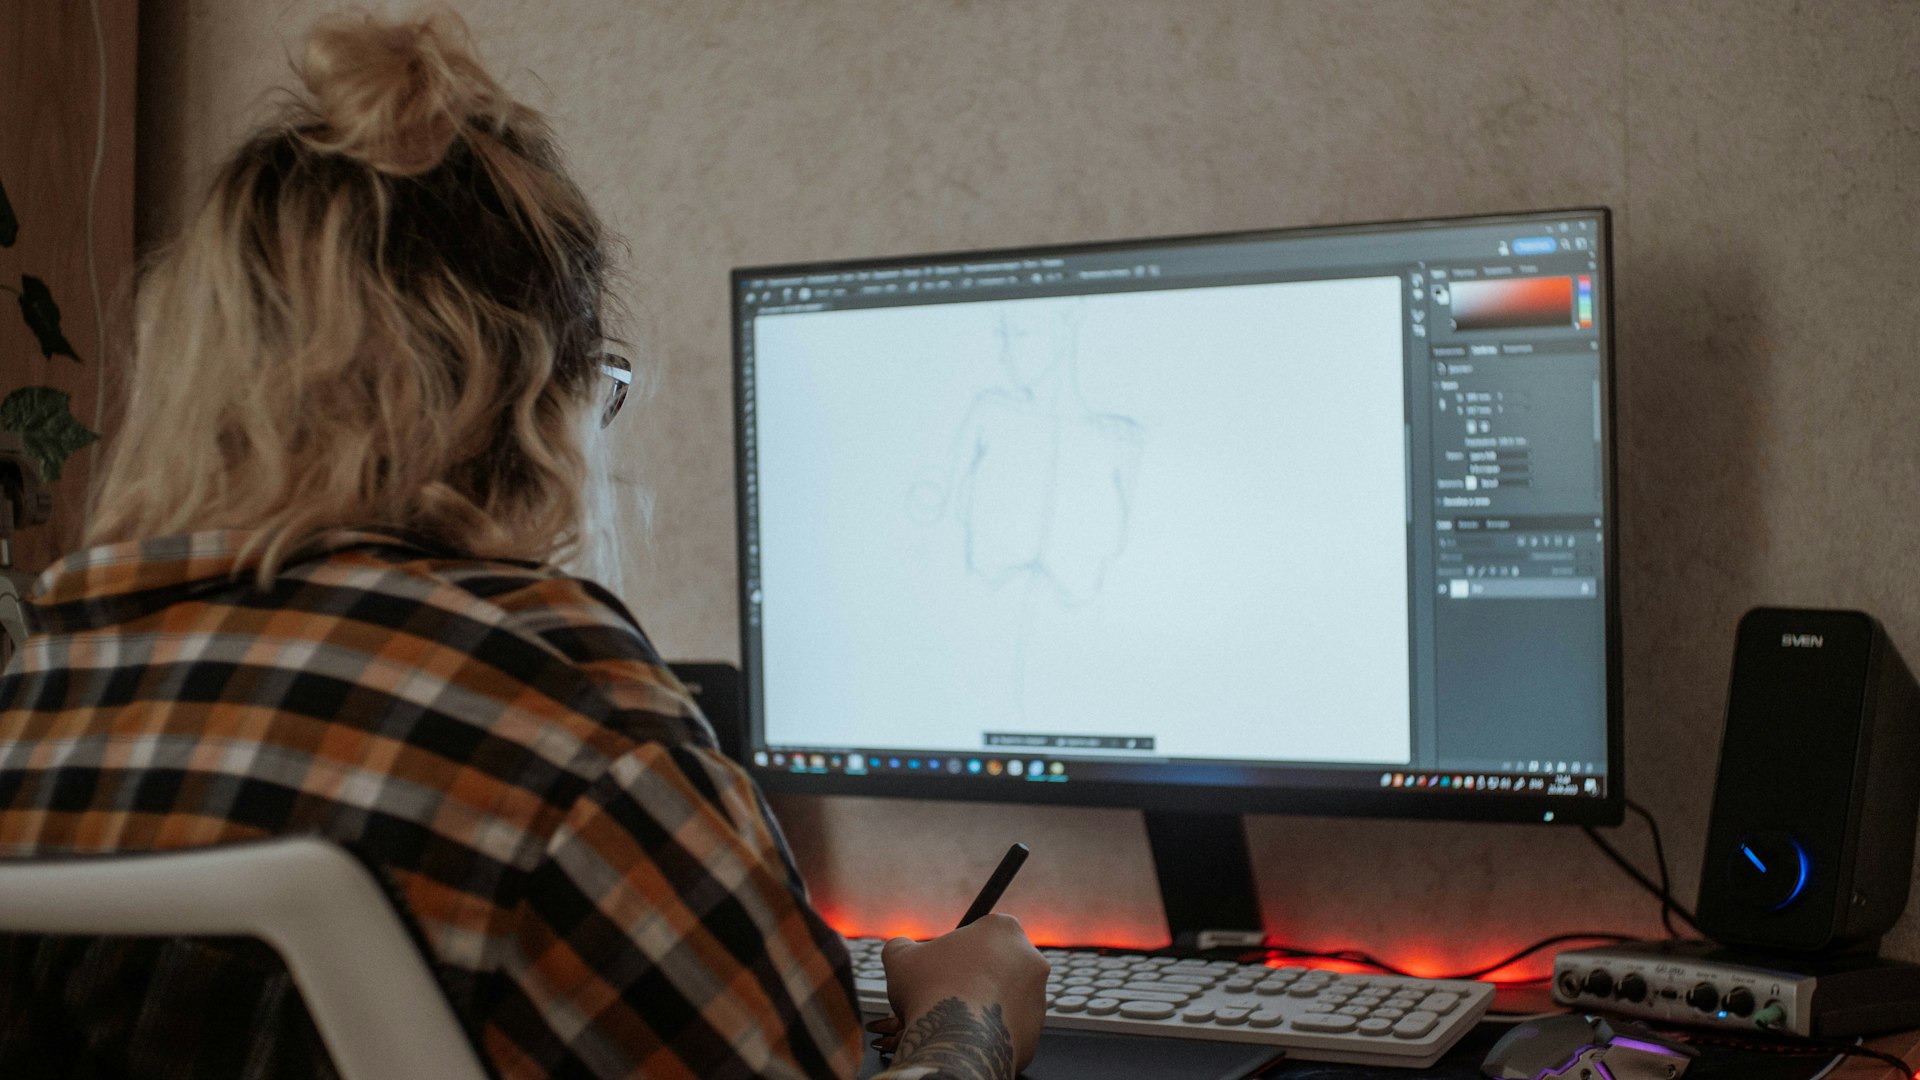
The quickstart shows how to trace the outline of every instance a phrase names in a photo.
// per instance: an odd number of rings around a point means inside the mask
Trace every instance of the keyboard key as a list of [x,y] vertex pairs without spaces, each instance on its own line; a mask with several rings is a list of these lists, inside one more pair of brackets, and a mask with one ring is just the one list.
[[1251,1012],[1248,1018],[1249,1025],[1256,1028],[1271,1028],[1279,1025],[1284,1019],[1284,1014],[1276,1010],[1262,1009]]
[[1089,1001],[1086,997],[1078,995],[1066,995],[1060,997],[1053,1003],[1052,1008],[1056,1011],[1064,1013],[1070,1013],[1082,1011]]
[[1360,1020],[1355,1029],[1359,1034],[1369,1036],[1381,1036],[1386,1035],[1392,1030],[1393,1020],[1375,1017]]
[[1134,1019],[1146,1019],[1155,1020],[1171,1018],[1175,1011],[1173,1004],[1148,1001],[1126,1001],[1121,1003],[1119,1011],[1122,1016]]
[[1175,1005],[1185,1004],[1189,999],[1186,995],[1169,993],[1151,990],[1137,990],[1122,988],[1104,992],[1101,996],[1122,1002],[1146,1002],[1165,1003]]
[[1224,990],[1229,993],[1244,993],[1252,991],[1257,984],[1255,980],[1242,977],[1235,977],[1227,980],[1223,985]]
[[1346,1005],[1340,1007],[1335,1010],[1336,1014],[1353,1016],[1357,1018],[1364,1018],[1370,1015],[1371,1010],[1364,1006]]
[[1306,1014],[1296,1017],[1292,1022],[1292,1026],[1295,1030],[1318,1033],[1341,1033],[1354,1030],[1359,1022],[1353,1017],[1330,1014]]
[[1265,996],[1275,996],[1285,994],[1287,990],[1287,983],[1281,982],[1263,982],[1256,985],[1254,989],[1257,994]]
[[1437,1023],[1438,1017],[1431,1013],[1423,1011],[1415,1011],[1409,1013],[1395,1023],[1392,1032],[1398,1038],[1420,1038],[1432,1030]]
[[1433,1013],[1437,1015],[1445,1015],[1458,1005],[1459,1001],[1458,996],[1449,992],[1436,992],[1425,997],[1419,1004],[1419,1010]]
[[1381,1018],[1391,1020],[1401,1019],[1405,1014],[1405,1010],[1400,1009],[1388,1006],[1375,1008],[1371,1015]]
[[[1185,1001],[1202,994],[1201,988],[1182,985],[1157,982],[1147,983],[1134,982],[1123,985],[1119,990],[1152,993],[1167,1000]],[[1111,991],[1110,995],[1120,991]]]
[[1176,973],[1163,976],[1161,981],[1172,983],[1182,983],[1200,986],[1210,986],[1219,981],[1216,976],[1209,974]]
[[1116,1012],[1122,1003],[1112,997],[1100,996],[1087,1001],[1086,1012],[1091,1015],[1104,1015]]
[[1125,980],[1117,978],[1104,978],[1094,981],[1093,986],[1098,989],[1114,989],[1125,985]]
[[1238,1025],[1246,1022],[1252,1010],[1241,1008],[1228,1008],[1216,1009],[1215,1020],[1222,1025]]
[[1183,1022],[1197,1024],[1211,1022],[1214,1018],[1214,1012],[1211,1008],[1203,1007],[1194,1007],[1185,1010],[1180,1015]]

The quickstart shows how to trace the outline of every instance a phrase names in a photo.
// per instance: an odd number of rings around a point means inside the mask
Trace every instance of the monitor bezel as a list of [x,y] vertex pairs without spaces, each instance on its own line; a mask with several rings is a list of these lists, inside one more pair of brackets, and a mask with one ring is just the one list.
[[[1622,642],[1620,605],[1614,246],[1611,209],[1604,205],[1553,209],[1006,247],[734,267],[729,276],[733,389],[737,625],[742,666],[741,716],[744,765],[764,790],[778,793],[1044,805],[1096,806],[1203,812],[1614,826],[1624,821],[1626,805]],[[1598,218],[1603,281],[1601,403],[1606,436],[1601,510],[1608,542],[1603,553],[1607,772],[1605,794],[1601,797],[1449,792],[1387,787],[1244,786],[1084,780],[1053,784],[965,776],[803,773],[752,764],[760,687],[746,666],[754,651],[749,620],[747,453],[744,403],[743,282],[752,278],[851,271],[933,260],[994,261],[1010,257],[1073,256],[1160,246],[1191,246],[1558,220],[1573,216]]]

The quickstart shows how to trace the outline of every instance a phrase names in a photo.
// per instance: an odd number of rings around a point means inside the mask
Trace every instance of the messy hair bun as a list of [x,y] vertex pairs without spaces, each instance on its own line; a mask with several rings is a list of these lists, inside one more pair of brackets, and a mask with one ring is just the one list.
[[442,160],[463,126],[472,121],[492,126],[503,124],[512,102],[474,56],[464,25],[453,15],[434,13],[406,22],[390,22],[371,16],[335,16],[322,20],[311,30],[299,74],[312,99],[319,125],[305,134],[314,148],[344,154],[392,175],[409,176],[430,170]]
[[263,580],[299,542],[329,528],[375,526],[428,536],[470,553],[546,559],[573,546],[581,523],[586,444],[579,429],[603,408],[607,381],[599,365],[606,269],[602,225],[567,172],[541,115],[513,100],[477,62],[459,15],[443,12],[394,22],[367,15],[329,18],[314,26],[298,71],[306,91],[239,147],[218,170],[206,202],[180,238],[150,265],[137,296],[138,334],[126,412],[89,525],[90,542],[117,542],[211,527],[254,530]]

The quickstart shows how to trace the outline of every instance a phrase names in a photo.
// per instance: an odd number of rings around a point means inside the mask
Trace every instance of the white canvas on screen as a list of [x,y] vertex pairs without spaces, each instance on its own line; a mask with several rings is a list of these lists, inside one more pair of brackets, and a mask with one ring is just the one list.
[[1401,764],[1409,757],[1407,492],[1400,280],[1381,277],[761,316],[753,333],[766,736],[770,744],[980,751],[986,732],[1152,736],[1158,757]]

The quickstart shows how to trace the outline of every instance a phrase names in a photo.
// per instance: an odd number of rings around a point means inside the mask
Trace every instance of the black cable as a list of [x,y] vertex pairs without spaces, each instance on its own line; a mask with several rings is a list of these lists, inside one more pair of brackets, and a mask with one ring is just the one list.
[[1913,1066],[1899,1056],[1862,1045],[1841,1043],[1834,1043],[1821,1048],[1820,1052],[1831,1052],[1864,1057],[1881,1061],[1896,1069],[1902,1080],[1910,1080],[1917,1075]]
[[[1648,810],[1632,800],[1626,800],[1627,807],[1639,815],[1647,824],[1660,873],[1663,926],[1671,938],[1677,938],[1681,936],[1672,924],[1672,915],[1677,906],[1672,894],[1668,864],[1660,831],[1657,822]],[[1692,923],[1692,917],[1688,914],[1688,922]]]
[[[1357,949],[1317,950],[1281,944],[1264,946],[1259,953],[1287,958],[1334,960],[1371,968],[1396,976],[1448,980],[1476,980],[1514,964],[1546,948],[1571,941],[1602,941],[1623,942],[1637,939],[1629,935],[1602,932],[1598,933],[1571,933],[1552,936],[1529,945],[1496,962],[1471,971],[1437,976],[1421,976],[1381,960],[1369,953]],[[1546,981],[1546,977],[1510,981],[1516,986]]]
[[1583,830],[1590,840],[1620,868],[1662,903],[1662,921],[1671,936],[1680,937],[1671,922],[1671,915],[1676,914],[1696,932],[1701,932],[1694,915],[1673,897],[1669,872],[1657,824],[1651,814],[1636,803],[1630,801],[1626,804],[1648,822],[1662,879],[1657,884],[1628,860],[1591,826],[1583,826]]
[[1910,1080],[1917,1075],[1914,1066],[1899,1056],[1853,1042],[1794,1035],[1790,1033],[1769,1031],[1776,1038],[1772,1041],[1763,1041],[1731,1034],[1717,1035],[1699,1032],[1689,1033],[1686,1037],[1690,1044],[1702,1046],[1723,1046],[1757,1053],[1784,1056],[1823,1056],[1835,1054],[1868,1058],[1879,1061],[1897,1069],[1903,1080]]
[[[1497,962],[1472,971],[1440,976],[1418,976],[1363,951],[1354,949],[1319,950],[1281,944],[1263,945],[1260,954],[1287,958],[1331,960],[1348,963],[1403,977],[1475,980],[1512,965],[1548,947],[1572,941],[1602,941],[1623,942],[1637,940],[1635,936],[1611,933],[1569,933],[1546,938],[1525,947]],[[1584,826],[1583,830],[1591,841],[1623,871],[1660,901],[1662,924],[1671,938],[1682,937],[1672,922],[1675,914],[1697,933],[1701,930],[1692,912],[1673,897],[1670,872],[1658,823],[1649,811],[1629,799],[1625,805],[1647,823],[1659,874],[1659,882],[1654,881],[1633,864],[1591,826]],[[1510,981],[1515,985],[1545,982],[1547,977]]]

